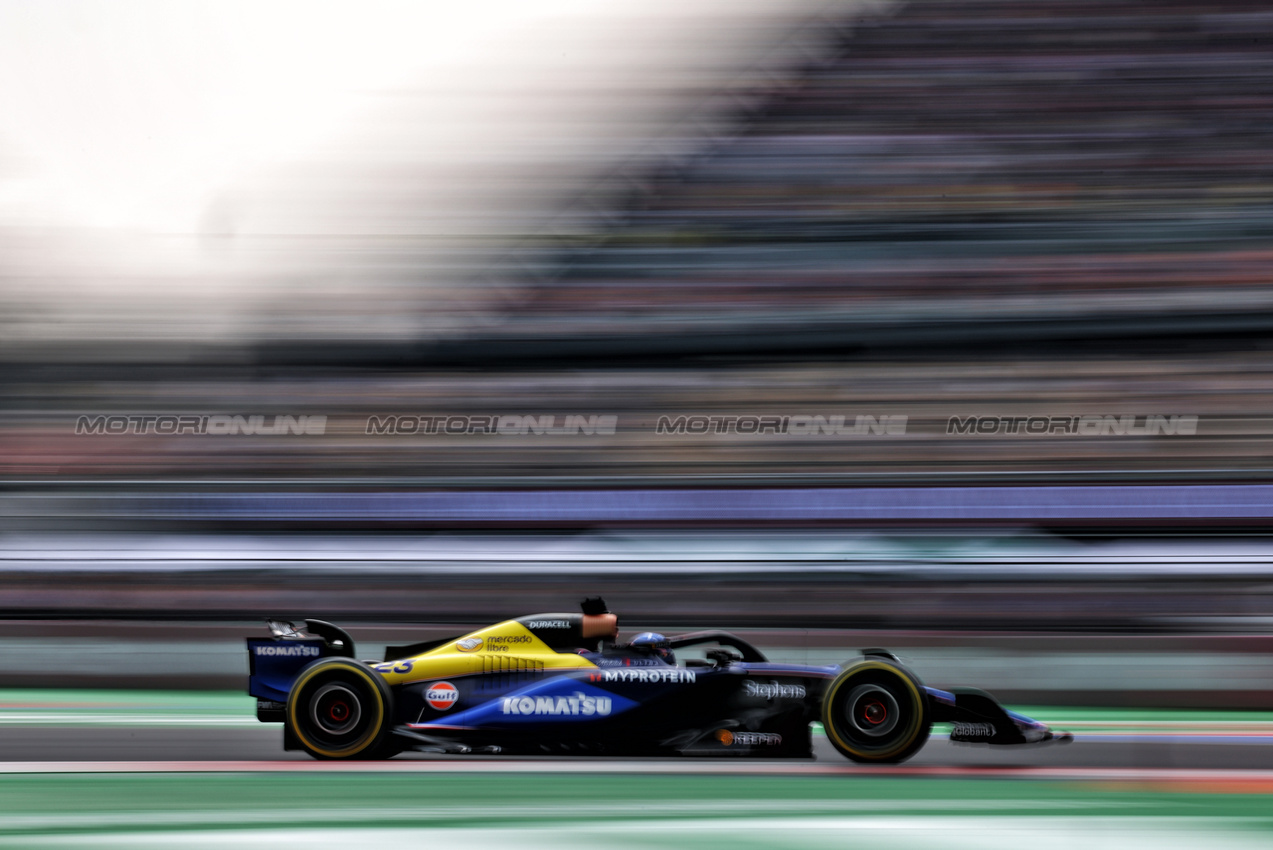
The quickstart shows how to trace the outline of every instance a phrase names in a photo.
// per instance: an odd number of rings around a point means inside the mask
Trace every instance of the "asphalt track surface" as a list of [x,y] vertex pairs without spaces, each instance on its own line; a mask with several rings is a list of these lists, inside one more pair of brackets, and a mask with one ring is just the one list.
[[[1011,747],[953,744],[937,733],[907,766],[941,769],[1122,769],[1273,770],[1273,736],[1240,734],[1195,735],[1149,734],[1079,736],[1072,743]],[[232,726],[207,727],[178,725],[134,726],[0,726],[0,762],[240,762],[313,761],[304,753],[283,751],[281,725],[244,723]],[[820,735],[815,735],[815,760],[729,759],[665,759],[621,760],[629,766],[681,765],[726,772],[767,771],[780,764],[796,772],[812,765],[853,767]],[[598,758],[455,756],[409,753],[396,757],[393,762],[433,762],[444,770],[467,764],[534,764],[545,770],[593,770],[612,760]]]

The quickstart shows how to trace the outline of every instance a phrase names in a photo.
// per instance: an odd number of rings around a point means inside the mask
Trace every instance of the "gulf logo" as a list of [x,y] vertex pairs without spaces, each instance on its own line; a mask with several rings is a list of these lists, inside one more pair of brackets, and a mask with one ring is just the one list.
[[428,704],[436,710],[445,711],[454,705],[458,698],[457,688],[450,682],[436,682],[426,690],[425,697]]

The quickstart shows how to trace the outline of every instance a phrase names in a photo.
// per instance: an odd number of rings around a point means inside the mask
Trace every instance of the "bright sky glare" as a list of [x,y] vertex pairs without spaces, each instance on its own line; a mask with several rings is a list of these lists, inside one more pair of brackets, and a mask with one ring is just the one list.
[[0,220],[181,230],[193,226],[214,191],[247,171],[331,133],[359,109],[368,93],[420,75],[425,69],[470,60],[492,39],[533,19],[578,14],[591,0],[481,0],[477,2],[382,0],[370,4],[308,0],[177,2],[170,0],[68,0],[64,2],[9,2],[0,4],[0,161],[18,185],[0,189]]
[[420,335],[426,322],[448,324],[484,310],[489,296],[470,286],[455,251],[485,259],[496,252],[476,242],[530,233],[584,186],[671,136],[673,146],[693,145],[713,109],[729,108],[725,91],[782,66],[785,33],[826,9],[842,16],[844,0],[333,0],[0,0],[0,325],[0,346],[42,339],[215,339],[285,335]]

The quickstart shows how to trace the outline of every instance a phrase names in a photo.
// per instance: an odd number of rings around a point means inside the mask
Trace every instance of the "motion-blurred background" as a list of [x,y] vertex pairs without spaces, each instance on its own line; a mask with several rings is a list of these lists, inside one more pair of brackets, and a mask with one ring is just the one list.
[[890,645],[928,679],[980,684],[1010,700],[1105,705],[1268,707],[1273,673],[1273,336],[1273,13],[1246,2],[840,2],[774,0],[199,4],[0,3],[0,683],[239,687],[247,670],[241,640],[264,616],[319,617],[347,624],[366,648],[534,610],[571,610],[582,595],[604,593],[625,629],[736,628],[781,658],[839,660],[860,646]]

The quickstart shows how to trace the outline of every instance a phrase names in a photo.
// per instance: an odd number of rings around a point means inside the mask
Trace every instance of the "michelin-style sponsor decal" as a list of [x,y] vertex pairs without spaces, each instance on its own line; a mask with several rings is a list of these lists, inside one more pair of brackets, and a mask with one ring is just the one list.
[[590,696],[581,691],[577,691],[568,696],[529,696],[504,698],[502,702],[502,713],[508,715],[557,716],[606,716],[612,712],[612,697]]
[[533,620],[529,621],[525,624],[528,629],[568,629],[572,627],[570,621],[562,619],[550,619],[546,620]]
[[730,746],[736,744],[742,746],[777,746],[782,744],[782,735],[775,733],[741,732],[732,732],[728,730],[721,730],[716,733],[716,739],[725,746]]
[[472,637],[474,638],[467,638],[456,643],[456,648],[461,652],[475,652],[483,646],[483,638]]
[[282,645],[269,644],[253,646],[254,654],[260,656],[318,657],[322,653],[318,647],[305,645]]
[[630,682],[653,683],[696,683],[696,673],[689,670],[673,668],[661,669],[607,670],[589,674],[588,679],[592,682]]
[[950,736],[951,741],[967,741],[982,740],[993,738],[997,731],[993,724],[986,723],[957,722],[952,724],[952,730]]
[[747,696],[770,700],[777,699],[806,699],[806,689],[803,685],[793,684],[781,684],[775,681],[767,683],[760,683],[747,679],[744,683],[744,691]]
[[458,701],[458,690],[452,683],[443,681],[435,683],[429,686],[425,693],[426,702],[433,708],[440,711],[448,710]]

